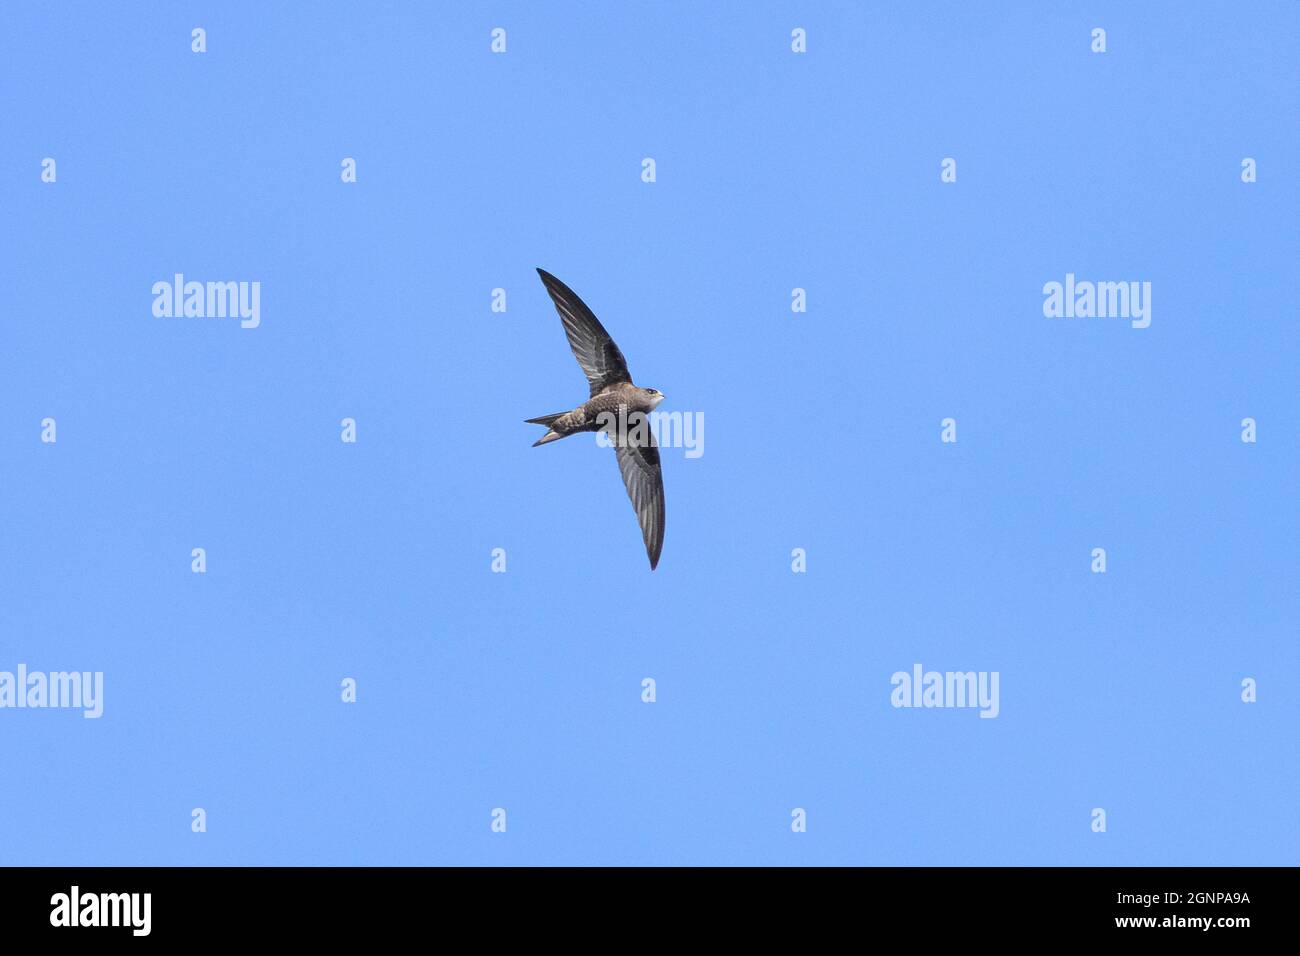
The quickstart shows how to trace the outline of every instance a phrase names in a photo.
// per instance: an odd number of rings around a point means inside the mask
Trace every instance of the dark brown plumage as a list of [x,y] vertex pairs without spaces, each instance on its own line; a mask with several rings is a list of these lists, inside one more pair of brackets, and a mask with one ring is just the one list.
[[539,268],[538,272],[559,313],[573,354],[587,377],[591,389],[588,401],[573,410],[526,420],[549,429],[533,446],[547,444],[579,432],[606,431],[614,443],[621,474],[639,522],[651,569],[656,569],[662,549],[665,523],[664,494],[659,452],[651,429],[637,427],[638,416],[648,415],[665,397],[655,389],[641,388],[633,383],[621,350],[585,303],[561,281]]

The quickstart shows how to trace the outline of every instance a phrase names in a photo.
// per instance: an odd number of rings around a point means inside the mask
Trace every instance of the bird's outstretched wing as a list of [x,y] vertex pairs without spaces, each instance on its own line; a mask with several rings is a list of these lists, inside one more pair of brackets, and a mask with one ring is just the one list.
[[594,396],[614,384],[632,382],[623,354],[593,313],[572,290],[559,280],[538,267],[538,272],[560,315],[573,353],[590,383],[590,395]]
[[637,515],[652,570],[656,569],[662,549],[665,525],[665,502],[659,451],[653,435],[649,434],[643,444],[636,444],[630,439],[623,442],[615,441],[618,462],[628,494]]

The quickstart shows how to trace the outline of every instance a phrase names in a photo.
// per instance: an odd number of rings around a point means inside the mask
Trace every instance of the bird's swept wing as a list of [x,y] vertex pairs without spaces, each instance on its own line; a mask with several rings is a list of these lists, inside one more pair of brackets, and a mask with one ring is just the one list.
[[632,382],[623,354],[593,313],[574,292],[558,279],[539,268],[538,272],[560,315],[573,353],[590,383],[590,395],[594,396],[613,384]]
[[651,432],[640,445],[629,439],[623,441],[615,440],[618,462],[628,494],[637,515],[652,570],[656,569],[662,549],[665,525],[665,503],[659,450]]

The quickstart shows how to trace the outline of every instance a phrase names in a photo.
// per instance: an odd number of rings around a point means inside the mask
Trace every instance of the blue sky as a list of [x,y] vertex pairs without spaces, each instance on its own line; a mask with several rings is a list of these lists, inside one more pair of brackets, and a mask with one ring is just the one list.
[[[14,5],[0,44],[0,201],[9,224],[0,343],[0,669],[103,671],[105,713],[0,708],[0,864],[1294,864],[1297,722],[1297,274],[1299,10],[1281,2],[1250,5],[968,4],[371,5],[293,10],[259,4]],[[664,449],[668,529],[660,568],[651,574],[611,451],[582,436],[536,450],[528,418],[577,405],[586,387],[534,267],[569,283],[612,331],[639,382],[666,392],[665,410],[704,413],[704,455]],[[1066,277],[1152,283],[1152,323],[1044,317],[1042,287]],[[260,281],[262,322],[153,316],[151,286],[180,272],[199,281]],[[892,708],[890,677],[913,667],[1000,674],[1000,711]],[[357,183],[340,182],[342,158],[356,158]],[[340,702],[342,678],[357,680],[357,703]],[[493,27],[507,30],[506,53],[490,53]],[[1092,28],[1107,30],[1107,52],[1090,52]],[[957,182],[939,181],[944,157],[957,159]],[[1241,182],[1242,158],[1257,160],[1258,182]],[[206,29],[207,53],[191,53],[192,28]],[[1244,417],[1258,421],[1258,442],[1240,441]],[[339,440],[344,417],[357,420],[357,443]],[[507,573],[491,572],[491,549],[506,549]],[[806,549],[807,573],[791,573],[792,549]],[[793,28],[807,30],[807,53],[790,51]]]

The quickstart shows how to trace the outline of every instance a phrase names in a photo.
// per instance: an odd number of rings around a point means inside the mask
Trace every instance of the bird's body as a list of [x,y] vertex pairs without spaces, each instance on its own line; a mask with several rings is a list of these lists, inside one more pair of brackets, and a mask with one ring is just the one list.
[[569,288],[545,271],[537,269],[561,317],[572,350],[590,383],[590,398],[573,410],[526,420],[549,428],[546,434],[534,446],[547,444],[576,433],[604,431],[610,435],[627,491],[636,512],[652,570],[656,568],[662,548],[665,513],[660,457],[652,432],[645,426],[645,418],[665,397],[657,390],[634,385],[621,352],[592,312]]
[[612,440],[618,441],[618,426],[629,429],[636,426],[636,413],[646,415],[662,401],[663,396],[638,387],[629,382],[612,385],[580,406],[568,412],[528,420],[528,423],[546,425],[551,430],[533,446],[551,442],[575,433],[604,431],[610,434]]

